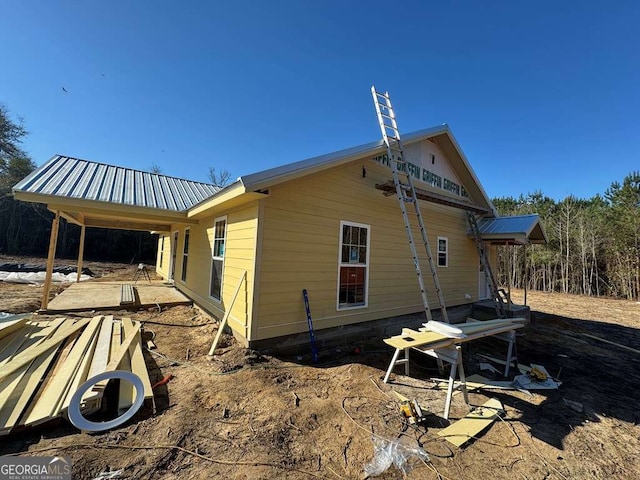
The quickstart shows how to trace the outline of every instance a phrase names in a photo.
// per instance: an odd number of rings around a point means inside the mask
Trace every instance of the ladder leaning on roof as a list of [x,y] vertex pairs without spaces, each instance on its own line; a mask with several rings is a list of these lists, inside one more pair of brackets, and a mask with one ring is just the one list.
[[472,211],[466,211],[468,220],[483,270],[488,283],[490,287],[492,297],[498,318],[507,318],[504,301],[500,294],[496,280],[491,268],[481,236],[475,215]]
[[[411,225],[406,208],[406,203],[412,203],[414,206],[434,283],[442,314],[443,320],[449,322],[444,300],[432,254],[426,230],[421,213],[417,195],[411,176],[407,170],[403,152],[403,147],[390,98],[388,92],[383,94],[376,91],[375,86],[371,86],[371,90],[384,143],[387,148],[387,153],[392,172],[397,195],[401,210],[421,293],[426,316],[428,321],[432,321],[432,315],[430,309],[419,259],[415,244]],[[401,183],[400,174],[406,176],[407,184]]]

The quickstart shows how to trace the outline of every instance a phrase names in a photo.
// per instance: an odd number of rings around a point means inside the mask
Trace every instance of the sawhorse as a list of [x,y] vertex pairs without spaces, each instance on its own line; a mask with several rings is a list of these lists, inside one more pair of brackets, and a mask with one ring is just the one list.
[[[441,364],[443,362],[450,364],[449,378],[444,413],[444,418],[448,419],[452,397],[455,390],[462,390],[465,402],[469,403],[468,393],[466,387],[466,379],[462,359],[462,351],[460,346],[456,344],[436,349],[421,349],[418,347],[414,347],[417,351],[433,357]],[[404,364],[405,368],[405,375],[409,376],[409,353],[411,349],[397,349],[387,371],[383,381],[387,383],[393,369],[397,365]],[[399,358],[400,351],[404,351],[404,358]],[[456,383],[456,375],[460,380]]]
[[150,284],[151,282],[150,276],[148,270],[148,269],[145,264],[139,263],[138,267],[134,276],[134,285],[140,278],[141,277],[146,278],[146,279]]

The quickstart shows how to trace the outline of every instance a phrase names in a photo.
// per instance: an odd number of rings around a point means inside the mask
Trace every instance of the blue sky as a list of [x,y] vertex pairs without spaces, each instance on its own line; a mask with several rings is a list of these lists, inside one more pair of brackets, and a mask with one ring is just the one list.
[[390,91],[402,133],[448,122],[490,197],[517,195],[538,190],[558,200],[570,194],[585,198],[604,192],[611,183],[640,168],[640,34],[640,2],[630,1],[606,2],[487,2],[269,1],[197,2],[139,1],[1,1],[0,16],[4,41],[0,80],[0,99],[14,115],[21,115],[30,133],[23,145],[38,165],[57,153],[145,170],[156,164],[167,174],[206,182],[209,167],[229,170],[233,177],[376,140],[380,137],[369,86]]

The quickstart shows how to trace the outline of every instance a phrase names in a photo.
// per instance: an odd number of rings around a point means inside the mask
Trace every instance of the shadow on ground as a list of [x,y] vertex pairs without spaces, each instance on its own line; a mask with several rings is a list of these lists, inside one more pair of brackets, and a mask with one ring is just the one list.
[[[533,311],[531,323],[518,332],[518,356],[521,363],[528,365],[532,363],[545,366],[549,373],[563,383],[558,390],[536,390],[537,401],[527,401],[527,396],[509,391],[495,390],[484,392],[521,413],[515,420],[528,426],[532,436],[561,450],[565,437],[574,429],[589,422],[596,423],[607,417],[634,424],[640,423],[640,414],[635,406],[637,394],[640,389],[640,354],[594,339],[587,334],[640,350],[640,330],[621,325],[552,315]],[[348,345],[320,352],[320,362],[311,364],[311,354],[295,357],[282,357],[281,359],[323,368],[356,363],[379,369],[381,380],[394,352],[380,340],[362,345]],[[467,375],[479,372],[477,354],[482,353],[505,359],[506,343],[488,338],[464,344],[463,355]],[[433,359],[424,355],[412,355],[410,369],[413,379],[427,379],[440,376]],[[495,380],[505,380],[502,376],[496,375]],[[396,367],[395,373],[401,373],[402,368]],[[512,368],[511,379],[517,373]],[[539,396],[545,397],[542,403]]]

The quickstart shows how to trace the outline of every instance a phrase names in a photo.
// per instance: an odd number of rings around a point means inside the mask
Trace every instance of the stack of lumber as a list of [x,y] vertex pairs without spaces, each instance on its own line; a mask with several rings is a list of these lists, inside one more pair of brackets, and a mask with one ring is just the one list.
[[[3,320],[0,324],[0,435],[7,434],[17,427],[37,425],[59,417],[66,417],[72,396],[85,381],[100,373],[121,370],[129,371],[137,375],[143,382],[145,399],[153,399],[153,394],[141,347],[140,323],[127,318],[118,321],[111,316],[97,316],[92,318],[74,319],[35,320],[20,317]],[[106,383],[97,384],[84,395],[80,405],[82,413],[86,415],[100,410]],[[118,401],[119,411],[126,410],[134,403],[134,388],[127,382],[120,382]]]

